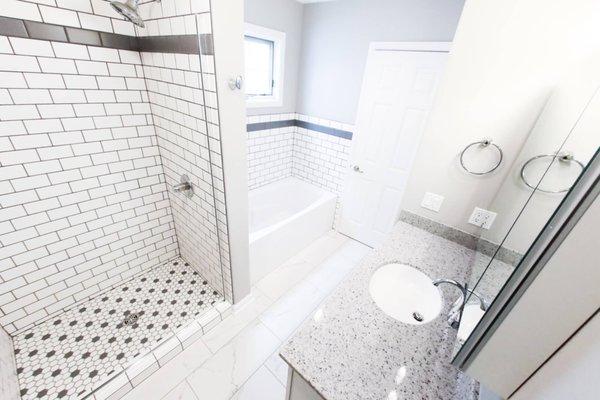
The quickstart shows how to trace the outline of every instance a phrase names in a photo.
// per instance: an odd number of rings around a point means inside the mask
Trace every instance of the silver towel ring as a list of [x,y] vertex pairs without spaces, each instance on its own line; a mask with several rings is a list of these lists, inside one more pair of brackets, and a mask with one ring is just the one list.
[[[484,139],[479,141],[471,143],[464,148],[460,154],[460,163],[463,169],[467,172],[473,175],[485,175],[490,173],[496,170],[501,164],[503,160],[503,152],[500,147],[493,143],[491,139]],[[496,148],[499,154],[499,159],[496,165],[494,165],[491,169],[482,172],[474,171],[469,170],[465,165],[464,160],[464,156],[467,151],[472,147],[477,145],[482,148],[485,148],[489,146],[492,146]]]
[[540,189],[540,188],[532,185],[527,181],[525,175],[525,171],[528,165],[532,162],[539,159],[550,157],[557,158],[559,162],[568,163],[573,162],[580,166],[582,172],[585,167],[583,163],[574,158],[574,155],[568,152],[560,152],[562,153],[543,154],[535,156],[531,158],[526,162],[523,165],[520,172],[520,176],[524,184],[531,189],[539,191],[545,193],[550,193],[555,194],[560,193],[564,193],[570,190],[571,186],[565,189],[553,190]]

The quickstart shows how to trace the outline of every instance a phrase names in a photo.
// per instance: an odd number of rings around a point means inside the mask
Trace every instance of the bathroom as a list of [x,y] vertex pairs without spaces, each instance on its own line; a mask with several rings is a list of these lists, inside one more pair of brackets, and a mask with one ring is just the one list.
[[600,369],[598,272],[590,255],[597,248],[600,102],[600,5],[596,2],[513,0],[507,2],[382,0],[236,0],[225,2],[202,0],[1,0],[0,19],[0,399],[332,400],[353,399],[591,399],[600,389],[592,372]]

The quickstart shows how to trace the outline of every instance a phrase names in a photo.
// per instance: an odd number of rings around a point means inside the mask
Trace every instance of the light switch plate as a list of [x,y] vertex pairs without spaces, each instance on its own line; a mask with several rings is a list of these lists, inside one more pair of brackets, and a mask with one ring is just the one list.
[[468,222],[473,225],[486,229],[490,229],[497,215],[497,213],[477,207],[476,206],[473,212],[470,217]]
[[444,196],[429,192],[426,192],[422,201],[421,205],[422,207],[430,210],[438,213],[444,200]]

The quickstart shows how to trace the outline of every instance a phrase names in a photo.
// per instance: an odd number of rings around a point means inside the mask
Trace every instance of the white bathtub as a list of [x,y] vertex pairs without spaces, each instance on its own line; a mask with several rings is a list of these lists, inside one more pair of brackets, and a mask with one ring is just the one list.
[[332,228],[336,204],[336,195],[319,188],[297,178],[287,178],[253,190],[249,191],[249,232],[250,272],[251,281],[253,285],[279,265],[300,251]]

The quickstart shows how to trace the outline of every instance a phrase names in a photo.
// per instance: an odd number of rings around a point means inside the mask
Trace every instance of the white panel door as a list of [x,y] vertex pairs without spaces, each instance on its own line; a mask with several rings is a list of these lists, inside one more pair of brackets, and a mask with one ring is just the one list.
[[391,44],[384,46],[372,46],[369,53],[357,115],[356,128],[353,139],[350,169],[346,177],[342,199],[342,212],[339,227],[341,232],[370,246],[378,244],[389,232],[397,220],[403,193],[433,99],[448,56],[448,43],[432,44],[399,44],[396,48]]

